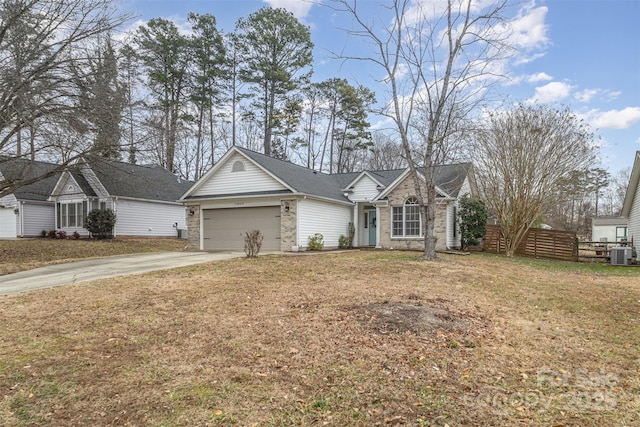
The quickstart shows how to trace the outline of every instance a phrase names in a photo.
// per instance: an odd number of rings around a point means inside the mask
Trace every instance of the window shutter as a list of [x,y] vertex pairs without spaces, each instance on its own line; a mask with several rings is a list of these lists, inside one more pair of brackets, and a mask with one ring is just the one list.
[[56,228],[61,228],[61,205],[60,203],[56,203]]

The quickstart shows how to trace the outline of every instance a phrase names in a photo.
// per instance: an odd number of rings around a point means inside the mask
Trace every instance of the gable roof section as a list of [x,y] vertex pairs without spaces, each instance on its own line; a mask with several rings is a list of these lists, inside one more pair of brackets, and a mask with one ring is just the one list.
[[628,218],[631,212],[632,205],[639,187],[640,183],[640,151],[636,151],[634,163],[632,169],[628,186],[625,195],[621,216]]
[[295,164],[277,159],[246,149],[237,147],[237,149],[294,190],[295,192],[345,202],[350,202],[344,195],[337,175],[330,175],[311,170]]
[[[462,187],[466,179],[472,174],[472,163],[456,163],[458,164],[441,165],[435,166],[434,175],[434,179],[436,187],[436,192],[439,196],[447,198],[457,198]],[[384,191],[378,195],[377,199],[381,199],[385,197],[410,174],[410,169],[408,168],[400,171],[396,176],[392,183],[388,185]]]
[[[240,153],[285,186],[288,190],[267,192],[262,195],[292,193],[302,194],[342,202],[353,203],[344,195],[345,191],[364,175],[368,176],[385,188],[385,193],[391,190],[390,186],[398,184],[400,179],[408,174],[408,169],[398,169],[386,171],[366,171],[331,175],[315,171],[244,148],[234,146],[194,185],[182,196],[181,200],[202,198],[194,195],[201,186],[215,174],[226,160],[234,153]],[[436,166],[436,183],[440,193],[456,198],[471,170],[471,163]],[[218,195],[218,197],[227,196],[254,195],[254,193],[248,194],[234,194]]]
[[[176,202],[185,191],[192,186],[193,182],[181,179],[169,171],[157,165],[142,166],[94,157],[86,157],[85,161],[109,194],[111,196],[171,202]],[[86,184],[77,183],[82,186]]]
[[[5,180],[10,181],[15,181],[18,186],[13,195],[20,200],[46,201],[53,190],[61,173],[59,170],[60,166],[55,164],[24,159],[0,159],[0,173]],[[20,182],[27,182],[35,179],[36,181],[26,185],[20,185]],[[45,176],[40,179],[37,178]]]

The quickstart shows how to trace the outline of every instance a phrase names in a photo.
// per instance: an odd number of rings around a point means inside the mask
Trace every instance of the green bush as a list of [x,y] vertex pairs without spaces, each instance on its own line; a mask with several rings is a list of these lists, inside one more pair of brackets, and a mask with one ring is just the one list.
[[477,245],[480,238],[486,234],[486,226],[488,213],[486,206],[483,201],[477,198],[470,198],[467,194],[461,198],[458,212],[462,249],[472,245]]
[[347,236],[341,235],[339,238],[339,248],[342,249],[349,249],[350,247],[350,242],[348,237]]
[[323,235],[317,232],[314,236],[310,236],[309,239],[308,249],[312,251],[319,251],[323,249],[324,248],[324,244]]
[[84,228],[88,230],[94,238],[102,239],[112,237],[113,230],[117,219],[116,214],[110,209],[94,209],[89,212],[86,219]]

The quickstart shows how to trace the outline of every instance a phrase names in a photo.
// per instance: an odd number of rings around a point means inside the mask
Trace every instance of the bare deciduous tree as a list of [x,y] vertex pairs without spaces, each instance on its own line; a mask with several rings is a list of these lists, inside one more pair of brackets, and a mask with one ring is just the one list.
[[547,209],[557,202],[562,182],[574,172],[584,170],[594,161],[596,147],[593,135],[586,124],[580,120],[567,109],[555,109],[546,105],[536,106],[519,105],[508,111],[495,112],[489,117],[487,125],[477,132],[474,154],[480,186],[489,207],[501,226],[506,245],[506,255],[512,256],[527,231]]
[[[395,0],[386,9],[392,13],[391,22],[380,25],[377,20],[367,21],[365,11],[359,9],[357,0],[333,0],[332,7],[353,17],[357,28],[348,32],[368,42],[373,50],[369,56],[341,56],[352,60],[365,61],[379,66],[384,72],[389,93],[388,106],[380,112],[392,120],[397,131],[413,177],[414,188],[420,209],[424,238],[424,252],[422,258],[428,260],[435,259],[435,232],[436,192],[434,178],[435,167],[438,163],[436,155],[450,138],[459,131],[461,121],[476,107],[485,95],[489,80],[497,76],[491,64],[502,57],[506,51],[504,32],[495,30],[503,20],[502,14],[507,1],[502,0],[489,4],[481,4],[472,0],[447,0],[443,9],[436,3],[407,0]],[[418,152],[413,152],[411,134],[417,130],[422,139]]]
[[[71,160],[91,148],[90,144],[80,146],[73,144],[73,133],[86,126],[80,119],[83,107],[79,101],[80,92],[76,83],[78,78],[85,80],[90,78],[96,70],[86,66],[88,46],[94,44],[99,37],[112,31],[128,20],[128,15],[119,13],[111,0],[6,0],[0,3],[0,155],[11,157],[19,155],[32,159],[57,154],[55,160],[62,160],[60,171]],[[0,182],[0,197],[13,192],[20,186],[30,184],[46,176],[32,176],[27,179],[17,178]],[[22,150],[21,133],[24,129],[30,133],[29,151]],[[63,142],[57,143],[58,135],[66,136]]]

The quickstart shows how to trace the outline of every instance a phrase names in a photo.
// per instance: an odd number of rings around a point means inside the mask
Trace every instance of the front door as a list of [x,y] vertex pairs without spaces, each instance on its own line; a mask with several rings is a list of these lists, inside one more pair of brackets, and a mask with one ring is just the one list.
[[369,211],[368,219],[369,239],[369,245],[374,247],[377,243],[376,239],[377,233],[377,224],[376,211],[374,210],[370,210],[372,211]]

